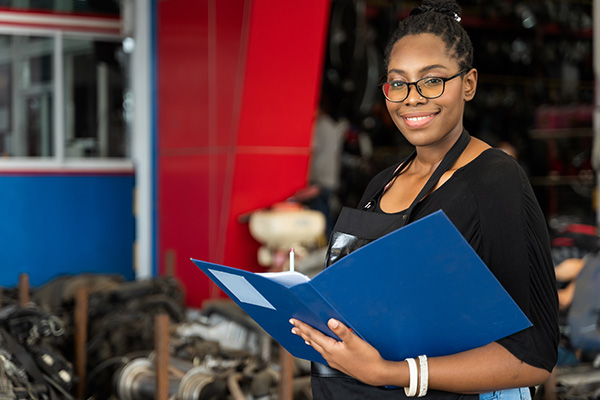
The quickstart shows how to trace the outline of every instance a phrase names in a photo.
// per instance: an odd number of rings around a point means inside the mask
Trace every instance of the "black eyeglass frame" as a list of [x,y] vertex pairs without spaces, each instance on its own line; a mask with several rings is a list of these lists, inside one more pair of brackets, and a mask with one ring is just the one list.
[[[463,69],[456,74],[449,77],[448,78],[432,76],[422,78],[414,82],[405,82],[407,89],[406,97],[401,100],[392,100],[388,98],[383,88],[384,85],[394,82],[398,82],[398,80],[392,81],[387,81],[379,84],[378,86],[382,88],[382,91],[387,101],[394,103],[399,103],[405,101],[408,97],[410,93],[410,86],[413,85],[416,89],[419,95],[424,98],[429,99],[435,99],[440,97],[444,94],[445,90],[445,83],[461,75],[467,71],[467,69]],[[434,78],[442,80],[443,84],[442,92],[439,95],[431,97],[424,95],[418,85],[418,83],[424,80]]]

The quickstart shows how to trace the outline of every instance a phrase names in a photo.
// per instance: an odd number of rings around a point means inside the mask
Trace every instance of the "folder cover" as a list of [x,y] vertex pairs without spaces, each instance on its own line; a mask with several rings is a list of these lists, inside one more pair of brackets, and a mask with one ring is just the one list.
[[290,318],[300,319],[332,337],[337,338],[327,326],[329,318],[338,319],[378,350],[384,359],[398,361],[424,354],[430,357],[448,355],[482,346],[531,326],[530,322],[461,234],[442,211],[438,211],[380,238],[351,253],[310,279],[297,272],[284,272],[265,274],[256,273],[193,259],[194,263],[270,335],[289,352],[296,357],[326,364],[322,356],[298,336],[291,333]]

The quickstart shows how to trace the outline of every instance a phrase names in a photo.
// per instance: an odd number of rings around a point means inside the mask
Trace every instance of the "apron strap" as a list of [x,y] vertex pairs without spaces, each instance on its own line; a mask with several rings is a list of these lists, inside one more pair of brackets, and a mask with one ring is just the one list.
[[470,136],[467,131],[464,129],[456,142],[446,154],[438,166],[428,180],[413,202],[406,211],[406,220],[408,221],[413,210],[416,206],[431,190],[438,182],[441,177],[458,159],[470,141]]
[[[422,189],[405,212],[405,217],[404,219],[407,223],[413,210],[416,206],[437,183],[441,177],[457,160],[467,146],[470,141],[470,136],[465,128],[458,139],[446,154],[438,166],[428,180]],[[396,169],[384,187],[382,187],[368,203],[364,207],[365,210],[371,209],[376,199],[381,196],[391,181],[397,177],[408,165],[416,156],[416,150],[406,159]]]

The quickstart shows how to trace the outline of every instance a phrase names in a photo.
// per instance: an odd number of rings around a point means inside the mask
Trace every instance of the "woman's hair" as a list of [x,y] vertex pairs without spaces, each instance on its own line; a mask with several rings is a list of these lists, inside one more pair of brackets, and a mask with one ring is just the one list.
[[425,33],[433,34],[441,38],[446,45],[450,57],[457,59],[461,70],[468,70],[472,68],[473,60],[473,47],[470,39],[467,33],[460,24],[461,16],[461,8],[455,1],[441,0],[423,0],[422,5],[412,10],[409,17],[400,22],[399,26],[390,39],[385,50],[385,66],[389,65],[391,51],[395,43],[402,38],[408,35],[415,35]]

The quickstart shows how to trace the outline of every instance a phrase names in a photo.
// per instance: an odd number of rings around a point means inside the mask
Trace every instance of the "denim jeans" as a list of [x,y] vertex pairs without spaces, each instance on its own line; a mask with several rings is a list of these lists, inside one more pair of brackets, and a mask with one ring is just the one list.
[[484,393],[480,394],[479,397],[480,400],[531,400],[531,393],[528,387],[518,388],[501,390],[492,392]]

